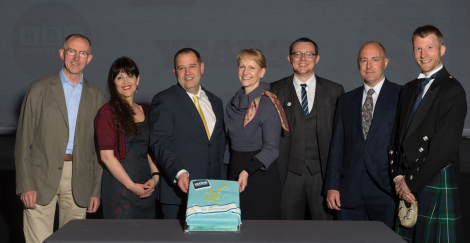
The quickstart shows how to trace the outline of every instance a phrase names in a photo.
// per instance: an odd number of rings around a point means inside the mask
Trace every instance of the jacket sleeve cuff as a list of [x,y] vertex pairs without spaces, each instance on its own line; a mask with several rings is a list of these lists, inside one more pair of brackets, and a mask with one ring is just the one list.
[[264,166],[264,164],[256,158],[254,158],[252,162],[248,163],[244,169],[248,172],[249,175],[251,175],[258,170]]

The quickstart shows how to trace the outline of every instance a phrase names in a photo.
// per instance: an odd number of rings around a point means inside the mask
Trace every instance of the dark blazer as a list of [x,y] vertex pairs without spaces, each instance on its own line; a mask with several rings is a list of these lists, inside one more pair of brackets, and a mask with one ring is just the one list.
[[209,99],[216,117],[216,123],[210,141],[207,136],[204,125],[198,112],[193,102],[184,89],[178,83],[154,96],[151,105],[149,119],[150,135],[150,141],[149,146],[156,158],[158,166],[164,171],[163,178],[161,182],[160,201],[165,204],[171,204],[180,205],[183,201],[187,199],[187,194],[183,193],[175,182],[176,175],[180,170],[184,169],[188,171],[191,179],[227,179],[227,173],[226,165],[223,164],[223,159],[226,141],[223,123],[223,107],[221,99],[203,88]]
[[[19,194],[30,191],[37,191],[37,204],[46,205],[50,203],[56,193],[61,179],[65,153],[69,136],[68,115],[63,87],[59,72],[51,76],[32,82],[24,98],[19,118],[15,147],[16,180],[16,193]],[[80,207],[88,207],[91,196],[100,197],[101,193],[101,186],[102,168],[98,161],[97,147],[95,147],[95,139],[94,118],[104,102],[103,92],[83,78],[83,87],[79,107],[74,137],[72,189],[75,201]]]
[[[460,83],[448,73],[446,69],[443,67],[427,91],[412,119],[407,129],[408,118],[412,109],[420,81],[416,79],[406,84],[402,89],[391,142],[389,149],[390,167],[392,178],[401,175],[405,175],[405,182],[411,191],[417,193],[445,167],[453,162],[459,177],[460,163],[458,152],[467,111],[466,93]],[[404,167],[410,167],[409,173],[404,174]]]
[[362,193],[362,173],[368,173],[362,169],[364,164],[370,175],[380,188],[393,196],[390,176],[388,170],[388,162],[387,151],[393,127],[401,86],[391,82],[386,79],[381,89],[374,109],[373,118],[366,141],[364,138],[362,128],[362,117],[361,115],[364,87],[362,86],[342,95],[339,99],[335,116],[333,136],[330,149],[325,186],[325,191],[330,190],[339,190],[342,207],[353,208],[360,204]]
[[[317,105],[317,132],[319,148],[319,152],[323,179],[325,179],[326,163],[327,165],[329,147],[332,134],[334,113],[338,97],[344,93],[344,89],[342,85],[338,84],[326,79],[316,76],[316,88],[314,101]],[[295,122],[293,122],[293,106],[288,106],[287,104],[298,98],[296,94],[293,82],[294,75],[292,75],[270,84],[271,90],[279,99],[286,114],[290,128],[291,130],[295,126]],[[305,145],[305,141],[300,139],[292,140],[291,137],[291,133],[284,130],[282,130],[279,150],[279,155],[276,161],[280,175],[282,186],[285,184],[288,170],[291,146],[296,146],[301,144]]]

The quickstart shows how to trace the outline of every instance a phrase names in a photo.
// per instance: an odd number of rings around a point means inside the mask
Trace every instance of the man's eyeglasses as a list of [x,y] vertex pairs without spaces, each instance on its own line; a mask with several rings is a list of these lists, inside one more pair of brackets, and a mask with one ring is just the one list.
[[[75,56],[77,52],[76,50],[72,49],[64,49],[66,54],[70,56]],[[82,51],[80,52],[79,53],[79,57],[84,58],[86,58],[89,54],[83,51]]]
[[296,58],[302,58],[302,56],[305,56],[305,58],[313,58],[313,57],[318,54],[316,54],[309,52],[304,53],[298,52],[295,52],[291,53],[292,56]]

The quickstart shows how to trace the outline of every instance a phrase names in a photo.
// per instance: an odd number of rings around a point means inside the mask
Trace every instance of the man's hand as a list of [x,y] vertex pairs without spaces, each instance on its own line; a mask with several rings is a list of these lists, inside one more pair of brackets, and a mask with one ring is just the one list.
[[88,207],[87,210],[88,213],[95,213],[97,210],[100,204],[100,198],[92,196],[90,198],[90,202]]
[[407,201],[407,202],[414,203],[414,196],[409,189],[407,185],[403,176],[401,176],[394,179],[395,185],[396,194],[398,195],[400,199],[403,199]]
[[31,191],[22,193],[21,194],[20,198],[23,203],[25,207],[25,208],[30,209],[34,209],[36,208],[35,204],[36,206],[37,191]]
[[249,174],[244,170],[239,174],[238,181],[239,187],[239,191],[240,193],[244,191],[244,190],[247,185],[248,178]]
[[178,185],[180,188],[184,193],[188,193],[189,185],[189,177],[187,172],[182,172],[178,179]]
[[328,190],[327,193],[327,199],[326,197],[328,208],[330,209],[334,209],[339,211],[341,206],[340,201],[340,195],[339,191],[335,190]]

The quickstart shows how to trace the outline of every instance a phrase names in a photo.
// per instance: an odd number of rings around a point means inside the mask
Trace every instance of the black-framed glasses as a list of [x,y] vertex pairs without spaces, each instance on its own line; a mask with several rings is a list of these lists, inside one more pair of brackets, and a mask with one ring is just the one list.
[[292,56],[296,58],[302,58],[302,56],[305,56],[305,58],[312,58],[317,55],[317,54],[309,52],[304,53],[298,52],[295,52],[291,53]]
[[[70,56],[75,56],[77,52],[76,50],[72,49],[64,49],[65,53]],[[80,51],[79,53],[79,57],[84,58],[86,58],[89,54],[83,51]]]

